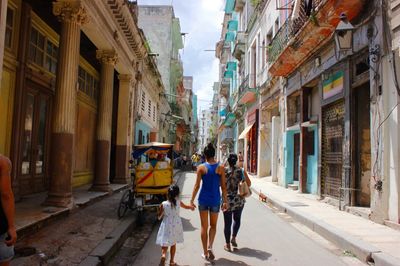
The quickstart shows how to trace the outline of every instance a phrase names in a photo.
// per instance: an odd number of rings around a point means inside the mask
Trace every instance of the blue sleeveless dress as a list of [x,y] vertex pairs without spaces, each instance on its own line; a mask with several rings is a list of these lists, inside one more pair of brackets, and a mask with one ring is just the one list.
[[220,163],[210,164],[206,162],[204,165],[207,169],[207,173],[202,176],[202,184],[198,200],[199,204],[200,205],[212,207],[219,206],[221,202],[220,183],[220,175],[217,174],[216,171]]

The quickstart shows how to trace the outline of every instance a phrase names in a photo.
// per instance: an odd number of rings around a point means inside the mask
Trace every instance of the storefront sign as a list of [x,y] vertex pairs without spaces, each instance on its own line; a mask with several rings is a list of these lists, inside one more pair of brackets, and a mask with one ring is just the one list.
[[342,93],[343,89],[344,79],[344,71],[340,70],[330,75],[328,79],[323,81],[323,100],[325,100],[340,93]]

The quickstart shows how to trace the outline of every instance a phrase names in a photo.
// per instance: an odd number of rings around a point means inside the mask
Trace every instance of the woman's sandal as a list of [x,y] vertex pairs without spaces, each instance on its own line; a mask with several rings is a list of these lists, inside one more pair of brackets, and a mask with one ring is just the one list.
[[164,266],[165,264],[166,258],[165,257],[161,257],[160,261],[159,266]]
[[225,251],[232,252],[231,247],[227,245],[224,245],[224,249]]
[[201,255],[201,256],[203,259],[208,261],[209,259],[208,255],[202,254]]
[[208,256],[209,260],[214,260],[215,259],[215,255],[213,253],[212,249],[208,249]]
[[232,246],[236,248],[238,247],[236,240],[232,239],[231,242]]

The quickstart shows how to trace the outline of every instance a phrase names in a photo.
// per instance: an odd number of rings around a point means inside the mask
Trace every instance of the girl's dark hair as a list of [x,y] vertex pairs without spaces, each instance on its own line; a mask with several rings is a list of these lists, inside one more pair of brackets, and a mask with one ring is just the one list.
[[209,143],[204,149],[204,154],[206,158],[213,158],[215,155],[215,149],[212,143]]
[[180,192],[179,185],[178,187],[175,183],[174,185],[171,185],[168,190],[167,197],[168,201],[170,201],[172,203],[173,207],[176,207],[176,197],[179,196]]
[[231,167],[235,166],[237,162],[238,158],[238,156],[234,153],[230,153],[227,160],[230,166]]

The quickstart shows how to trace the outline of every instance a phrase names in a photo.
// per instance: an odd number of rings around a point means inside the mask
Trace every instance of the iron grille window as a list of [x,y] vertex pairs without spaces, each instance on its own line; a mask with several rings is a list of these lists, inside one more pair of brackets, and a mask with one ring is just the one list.
[[141,111],[144,112],[145,112],[145,102],[146,96],[144,91],[142,91],[141,107]]
[[152,104],[150,98],[148,101],[148,117],[151,118],[151,108]]
[[56,73],[57,61],[58,47],[53,43],[49,40],[41,33],[36,29],[32,26],[31,31],[29,47],[29,58],[31,62],[41,67],[54,74]]
[[12,8],[7,8],[6,26],[5,33],[5,47],[12,48],[13,38],[14,19],[14,10],[10,9]]
[[79,90],[94,100],[97,100],[98,94],[98,83],[99,85],[98,79],[86,71],[80,66],[79,67],[78,76]]

